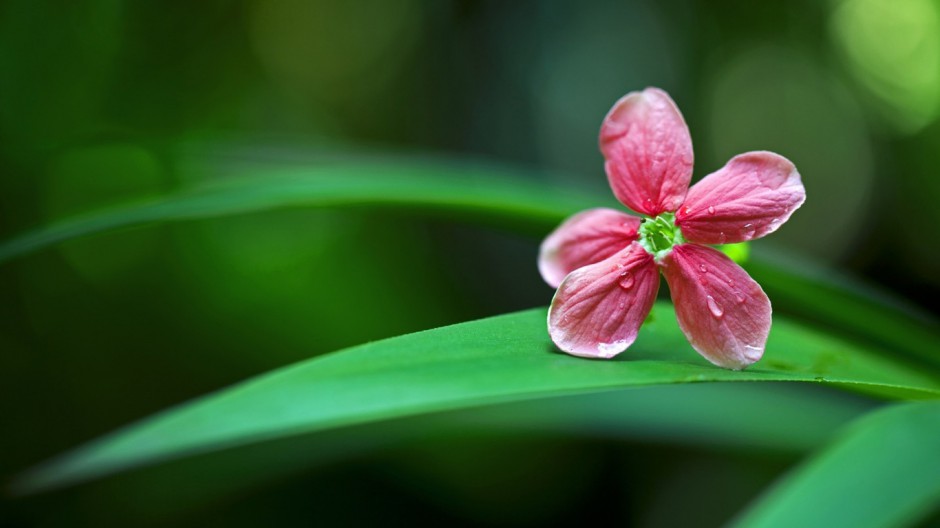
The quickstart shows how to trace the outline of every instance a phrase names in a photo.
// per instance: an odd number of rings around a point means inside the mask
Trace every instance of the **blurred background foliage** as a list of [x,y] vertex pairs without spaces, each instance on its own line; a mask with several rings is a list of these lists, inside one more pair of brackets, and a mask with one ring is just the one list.
[[[215,176],[185,169],[189,159],[308,161],[402,154],[448,156],[520,165],[547,184],[569,184],[609,196],[596,143],[599,124],[611,104],[625,92],[653,85],[669,91],[686,116],[696,148],[696,177],[704,176],[741,151],[767,148],[791,158],[803,174],[809,200],[769,244],[864,277],[930,310],[940,288],[940,249],[932,228],[940,222],[940,0],[860,0],[749,2],[736,0],[526,1],[315,0],[163,2],[5,0],[0,6],[0,232],[4,238],[76,213],[156,197]],[[5,264],[0,268],[0,408],[3,422],[0,473],[4,476],[138,418],[269,369],[357,343],[548,303],[553,292],[541,283],[534,264],[539,239],[406,213],[361,208],[353,210],[288,210],[140,228],[77,240]],[[112,485],[6,504],[0,525],[106,525],[121,508],[136,522],[302,525],[312,522],[407,524],[415,519],[528,526],[598,515],[654,527],[724,522],[795,458],[789,453],[695,448],[695,438],[682,445],[550,435],[489,434],[414,442],[266,484],[236,497],[188,508],[145,509]]]

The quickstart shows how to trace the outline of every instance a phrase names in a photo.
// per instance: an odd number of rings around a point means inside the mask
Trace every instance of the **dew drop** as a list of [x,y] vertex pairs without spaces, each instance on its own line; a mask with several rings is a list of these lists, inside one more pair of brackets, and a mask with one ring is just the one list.
[[691,208],[689,207],[685,207],[684,210],[685,215],[689,215],[691,212]]
[[746,299],[743,294],[739,291],[738,290],[734,290],[734,295],[738,303],[739,303],[743,304],[746,300]]
[[719,243],[721,244],[725,244],[727,241],[727,237],[724,232],[720,232],[719,235]]
[[759,358],[762,354],[762,348],[757,346],[749,345],[744,345],[745,351],[745,355],[749,358]]
[[626,341],[622,340],[620,340],[610,343],[599,343],[597,346],[598,356],[604,358],[610,358],[622,351],[625,347]]
[[708,213],[713,215],[714,213],[715,215],[715,209],[713,206],[709,206],[707,209]]
[[700,264],[699,267],[700,272],[705,273],[707,273],[708,269],[707,268],[704,264]]
[[729,287],[734,287],[735,283],[732,279],[727,279],[727,281],[726,281]]
[[628,271],[624,271],[620,273],[619,287],[625,290],[628,290],[633,287],[635,281],[632,273]]
[[745,239],[746,240],[750,240],[754,235],[756,231],[753,224],[749,223],[744,225],[742,229],[742,233]]
[[724,313],[722,309],[711,295],[708,295],[706,298],[707,305],[709,310],[713,316],[717,318],[721,318]]

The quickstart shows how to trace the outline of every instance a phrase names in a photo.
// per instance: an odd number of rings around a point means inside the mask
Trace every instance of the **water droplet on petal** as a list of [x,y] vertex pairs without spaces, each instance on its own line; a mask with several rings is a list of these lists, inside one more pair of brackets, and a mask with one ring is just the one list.
[[719,318],[723,316],[724,312],[722,309],[711,295],[707,295],[706,300],[707,305],[709,310],[714,317]]
[[708,269],[707,268],[704,264],[700,264],[699,266],[699,270],[703,273],[707,273]]
[[689,215],[691,212],[691,208],[689,207],[685,207],[684,210],[685,215]]
[[735,297],[738,302],[743,304],[746,300],[746,299],[743,294],[739,291],[734,289],[734,293],[733,291]]
[[724,232],[720,232],[719,235],[719,243],[721,244],[725,244],[727,241],[727,237]]
[[745,350],[745,354],[748,358],[755,359],[759,358],[762,354],[762,348],[757,346],[749,345],[744,345]]
[[735,284],[735,282],[731,279],[727,279],[727,281],[726,281],[729,287],[733,287]]
[[629,271],[624,271],[620,273],[619,287],[625,290],[629,290],[634,284],[634,279],[633,274]]
[[624,348],[625,342],[624,340],[619,340],[612,343],[598,343],[597,348],[599,357],[606,358],[610,358],[614,356],[618,353]]
[[707,209],[708,213],[713,215],[714,213],[715,215],[715,209],[713,206],[709,206]]
[[745,240],[750,240],[754,235],[756,231],[752,223],[746,223],[742,228],[742,233]]

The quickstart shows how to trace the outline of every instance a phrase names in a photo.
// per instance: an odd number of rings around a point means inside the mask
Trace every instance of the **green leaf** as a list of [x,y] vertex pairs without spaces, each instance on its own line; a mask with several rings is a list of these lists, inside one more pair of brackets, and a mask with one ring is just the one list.
[[600,205],[597,199],[575,190],[541,184],[525,173],[495,167],[452,163],[408,162],[359,163],[301,166],[278,163],[260,165],[244,163],[224,169],[200,165],[186,169],[190,173],[207,174],[216,179],[162,198],[79,215],[21,235],[0,245],[0,262],[75,238],[152,223],[191,220],[293,207],[379,206],[417,208],[442,212],[452,216],[472,216],[477,220],[539,233],[557,224],[566,216],[579,210]]
[[634,386],[715,381],[802,381],[846,386],[885,396],[927,398],[940,396],[940,380],[851,344],[820,334],[778,317],[763,361],[742,373],[713,367],[692,351],[678,327],[669,304],[657,304],[655,321],[644,326],[635,345],[617,361],[591,361],[558,353],[547,337],[544,309],[536,309],[388,339],[319,357],[263,375],[139,423],[31,472],[18,482],[19,491],[32,491],[59,486],[181,456],[350,425],[480,405]]
[[[693,448],[786,454],[801,454],[830,440],[836,428],[871,410],[873,402],[820,387],[780,383],[703,383],[643,387],[523,401],[404,418],[316,432],[190,457],[104,480],[85,488],[84,497],[95,497],[102,506],[92,509],[106,512],[108,523],[137,526],[144,519],[161,518],[217,502],[222,498],[335,463],[422,442],[472,437],[482,442],[499,442],[504,438],[566,436],[646,441],[661,444],[685,445]],[[179,481],[193,484],[178,486]]]
[[934,366],[940,365],[937,343],[940,339],[937,321],[927,314],[881,290],[814,263],[808,259],[797,259],[773,250],[764,245],[752,255],[746,267],[748,272],[765,290],[773,302],[775,310],[782,309],[806,322],[830,332],[837,330],[852,338],[862,338],[875,345],[885,346]]
[[852,528],[906,526],[918,521],[937,507],[940,494],[940,402],[920,402],[893,406],[868,415],[849,426],[840,438],[787,476],[749,509],[736,525],[742,528],[789,526],[824,526],[828,528],[848,527]]
[[[378,206],[417,209],[543,236],[570,214],[589,207],[617,206],[610,195],[594,196],[547,183],[523,171],[466,162],[395,159],[387,158],[369,162],[345,160],[302,165],[277,162],[219,161],[203,155],[185,157],[176,168],[185,180],[211,180],[162,198],[79,215],[27,233],[0,244],[0,263],[70,239],[154,223],[192,220],[291,207],[353,207]],[[807,262],[767,251],[763,241],[755,246],[746,268],[768,292],[776,308],[783,308],[831,331],[836,330],[873,341],[892,350],[917,357],[935,366],[940,365],[936,344],[940,338],[937,320],[910,309],[903,302]]]
[[718,246],[717,248],[730,258],[734,262],[742,265],[746,263],[750,255],[750,242],[739,242],[741,243],[727,244]]

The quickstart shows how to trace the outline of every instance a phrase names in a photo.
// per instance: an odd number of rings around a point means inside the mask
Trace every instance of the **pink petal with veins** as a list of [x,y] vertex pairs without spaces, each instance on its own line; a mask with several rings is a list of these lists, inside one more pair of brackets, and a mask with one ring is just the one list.
[[692,244],[682,244],[674,247],[672,252],[663,259],[662,269],[670,289],[679,325],[694,349],[715,365],[736,370],[743,369],[761,358],[771,326],[771,303],[761,287],[740,267],[722,253],[709,247]]
[[557,288],[568,274],[578,268],[599,262],[623,249],[636,239],[640,222],[639,218],[612,209],[598,208],[584,211],[569,218],[544,240],[540,248],[538,267],[544,280],[553,288]]
[[805,190],[795,166],[786,158],[771,152],[759,151],[742,154],[733,158],[721,169],[705,177],[691,188],[676,215],[676,222],[687,241],[705,244],[720,244],[741,242],[761,237],[774,231],[787,220],[794,211],[801,206],[805,199]]
[[650,311],[655,300],[659,285],[659,274],[652,256],[638,244],[634,242],[616,254],[598,263],[577,269],[568,275],[560,286],[553,299],[548,314],[548,328],[551,338],[560,349],[572,355],[596,358],[610,358],[624,351],[634,342],[641,325]]
[[633,210],[653,217],[665,211],[675,211],[682,202],[688,189],[693,167],[693,153],[691,139],[686,123],[675,104],[666,92],[655,88],[648,88],[642,92],[631,92],[619,100],[608,113],[602,125],[600,135],[600,148],[606,160],[605,167],[612,190],[618,199]]

